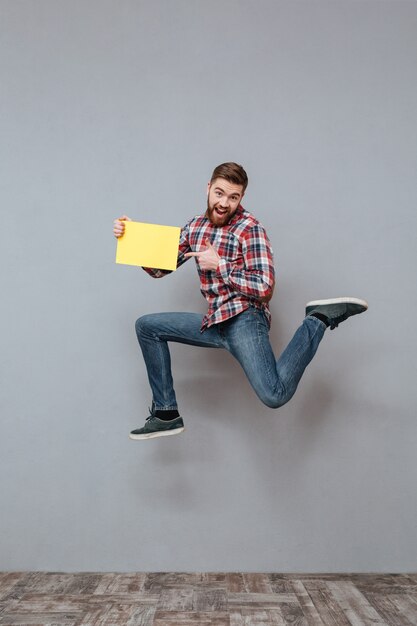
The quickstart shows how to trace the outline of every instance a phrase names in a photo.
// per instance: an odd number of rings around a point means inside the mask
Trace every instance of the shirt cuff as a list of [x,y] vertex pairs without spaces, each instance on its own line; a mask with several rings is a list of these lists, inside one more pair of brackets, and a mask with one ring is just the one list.
[[222,280],[226,283],[228,283],[229,276],[233,268],[233,264],[223,259],[221,259],[218,265],[216,272],[217,277],[222,278]]

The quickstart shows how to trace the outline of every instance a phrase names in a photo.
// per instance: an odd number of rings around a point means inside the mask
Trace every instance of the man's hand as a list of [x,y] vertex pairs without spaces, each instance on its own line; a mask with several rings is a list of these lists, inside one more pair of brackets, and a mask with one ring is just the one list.
[[221,258],[216,250],[207,238],[205,241],[206,248],[205,248],[199,252],[190,252],[183,255],[188,258],[193,257],[197,257],[200,266],[202,270],[217,270]]
[[124,221],[133,221],[128,216],[124,215],[114,220],[113,232],[115,237],[118,238],[124,235],[125,226]]

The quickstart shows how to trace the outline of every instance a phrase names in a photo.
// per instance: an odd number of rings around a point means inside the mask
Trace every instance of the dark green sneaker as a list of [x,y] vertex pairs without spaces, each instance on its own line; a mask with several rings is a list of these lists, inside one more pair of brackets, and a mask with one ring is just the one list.
[[323,300],[319,300],[308,302],[306,306],[306,316],[310,316],[315,313],[325,316],[327,318],[330,329],[334,329],[342,322],[354,315],[362,313],[368,309],[368,303],[364,300],[351,297],[346,297]]
[[174,435],[181,433],[185,430],[183,420],[181,416],[168,421],[169,420],[162,420],[151,414],[146,420],[145,425],[141,428],[133,430],[129,435],[130,438],[135,440],[148,439],[158,437]]

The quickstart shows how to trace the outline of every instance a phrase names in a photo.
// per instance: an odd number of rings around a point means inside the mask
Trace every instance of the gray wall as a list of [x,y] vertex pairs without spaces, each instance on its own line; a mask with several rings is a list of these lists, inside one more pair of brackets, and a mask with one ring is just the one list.
[[[393,571],[417,570],[416,503],[416,214],[417,6],[416,2],[224,0],[0,1],[1,135],[2,372],[0,458],[1,508],[0,569],[97,570]],[[165,280],[153,280],[138,268],[116,265],[112,220],[123,212],[140,221],[179,225],[205,209],[205,187],[213,167],[226,159],[242,162],[251,180],[244,204],[267,228],[275,253],[279,283],[272,303],[273,323],[271,338],[277,353],[285,346],[303,315],[306,300],[347,294],[369,299],[369,312],[326,335],[292,402],[275,412],[257,400],[237,364],[225,352],[175,345],[172,349],[177,394],[187,431],[179,437],[143,442],[130,442],[127,432],[143,423],[150,400],[146,374],[134,332],[134,319],[150,311],[205,310],[192,260]]]

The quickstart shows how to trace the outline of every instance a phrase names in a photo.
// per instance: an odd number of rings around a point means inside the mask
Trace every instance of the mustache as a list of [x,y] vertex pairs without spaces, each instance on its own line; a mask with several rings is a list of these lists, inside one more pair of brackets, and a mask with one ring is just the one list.
[[225,208],[220,206],[218,203],[211,205],[207,201],[207,212],[208,210],[211,214],[215,209],[218,209],[225,212],[226,213],[230,212],[230,208]]

